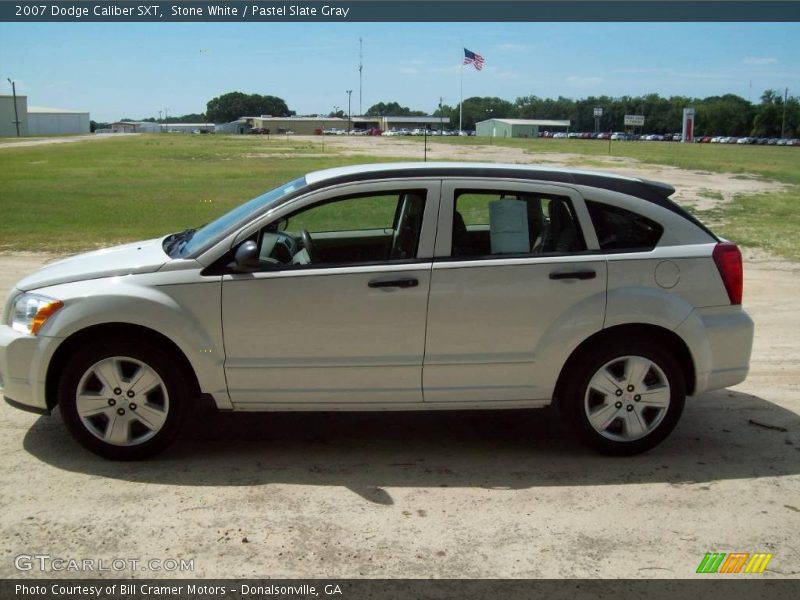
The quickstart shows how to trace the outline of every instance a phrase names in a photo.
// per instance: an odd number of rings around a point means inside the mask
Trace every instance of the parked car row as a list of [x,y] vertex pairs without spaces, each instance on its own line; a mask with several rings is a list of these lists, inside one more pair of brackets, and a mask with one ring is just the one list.
[[553,132],[546,131],[538,133],[538,137],[560,139],[584,139],[615,140],[637,140],[662,141],[680,141],[682,138],[681,134],[667,134],[661,135],[655,134],[647,135],[631,134],[624,132]]
[[800,139],[777,138],[755,137],[704,136],[694,139],[699,143],[715,143],[730,144],[753,145],[768,145],[791,146],[800,146]]
[[412,129],[402,128],[398,129],[392,128],[381,133],[384,136],[441,136],[460,136],[464,137],[469,136],[475,136],[475,130],[460,130],[462,131],[446,129],[428,129],[426,133],[426,128],[416,128]]
[[[679,142],[683,139],[681,133],[651,134],[634,134],[622,132],[600,132],[596,133],[582,132],[552,132],[547,131],[539,133],[537,137],[559,139],[589,139],[635,141],[670,141]],[[692,141],[696,143],[710,143],[755,145],[800,146],[800,139],[752,137],[718,136],[696,136]]]

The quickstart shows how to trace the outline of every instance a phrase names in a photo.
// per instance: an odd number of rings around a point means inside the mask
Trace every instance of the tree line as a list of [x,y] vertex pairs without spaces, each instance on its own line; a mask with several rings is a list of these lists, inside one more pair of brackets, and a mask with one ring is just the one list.
[[[659,134],[681,132],[684,108],[693,107],[695,111],[695,135],[712,135],[774,137],[780,136],[784,112],[784,96],[771,88],[762,94],[758,103],[753,103],[734,94],[696,98],[684,96],[663,97],[657,94],[618,97],[594,96],[576,100],[560,96],[556,99],[527,96],[517,98],[514,102],[494,97],[473,97],[463,101],[462,128],[475,129],[475,123],[490,118],[503,118],[571,120],[571,131],[595,131],[594,108],[603,108],[603,115],[599,120],[599,131],[619,131],[624,129],[624,114],[642,115],[646,118],[642,131]],[[785,104],[785,137],[800,137],[800,98],[789,96]],[[433,114],[448,117],[457,128],[459,118],[459,107],[444,105]]]
[[[695,108],[695,135],[778,137],[785,117],[784,137],[800,137],[800,98],[791,95],[784,103],[784,95],[770,88],[762,94],[757,104],[733,94],[696,98],[684,96],[663,97],[657,94],[638,96],[591,96],[577,100],[560,96],[556,99],[522,95],[512,102],[498,97],[471,97],[463,101],[462,129],[474,129],[477,122],[492,118],[504,118],[570,120],[572,131],[595,131],[594,108],[603,108],[603,114],[598,123],[600,131],[624,130],[624,114],[644,115],[645,119],[644,131],[658,134],[681,132],[683,109],[689,107]],[[277,117],[286,117],[295,115],[284,100],[276,96],[231,92],[214,98],[207,103],[206,112],[171,117],[164,122],[230,122],[245,116],[271,115]],[[396,102],[377,102],[366,111],[365,116],[423,116],[425,111],[413,110]],[[459,124],[459,106],[442,105],[432,115],[449,117],[451,129]],[[328,116],[348,117],[341,109]],[[152,116],[144,120],[157,121]]]

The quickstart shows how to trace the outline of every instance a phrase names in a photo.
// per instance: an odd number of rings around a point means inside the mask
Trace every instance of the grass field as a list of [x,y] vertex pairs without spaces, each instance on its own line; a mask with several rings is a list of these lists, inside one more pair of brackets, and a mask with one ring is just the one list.
[[[493,139],[492,144],[523,149],[531,153],[569,153],[583,155],[591,166],[591,157],[617,156],[635,159],[647,163],[665,165],[696,171],[708,171],[728,173],[735,175],[750,174],[785,183],[800,185],[800,148],[792,147],[713,144],[686,144],[670,142],[612,141],[556,139]],[[468,137],[442,137],[435,141],[451,144],[486,145],[490,144],[489,138]],[[603,165],[595,161],[594,166]]]
[[328,156],[316,145],[253,136],[234,138],[203,136],[176,135],[114,139],[96,143],[84,143],[0,149],[0,250],[29,250],[72,251],[120,242],[153,237],[205,223],[244,201],[312,170],[366,161],[365,157],[343,157],[330,152]]
[[[345,156],[309,141],[258,136],[225,137],[221,136],[157,135],[95,142],[0,149],[0,250],[75,251],[120,242],[153,237],[207,222],[236,205],[268,189],[310,171],[328,167],[391,159],[366,156]],[[729,173],[733,176],[753,175],[792,184],[789,191],[758,196],[743,196],[712,211],[698,213],[701,218],[714,223],[715,232],[747,246],[756,246],[791,259],[800,260],[800,209],[800,152],[797,148],[695,144],[618,142],[611,143],[611,155],[630,157],[646,163],[671,165],[681,168]],[[545,139],[494,141],[531,152],[565,152],[581,156],[574,163],[592,167],[599,156],[608,154],[608,142]],[[439,138],[441,142],[456,144],[486,144],[488,140],[477,138]]]

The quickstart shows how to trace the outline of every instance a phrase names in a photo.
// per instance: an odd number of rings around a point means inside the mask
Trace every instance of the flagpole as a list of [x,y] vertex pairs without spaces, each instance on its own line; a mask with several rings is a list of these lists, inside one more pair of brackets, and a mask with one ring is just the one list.
[[460,67],[460,91],[459,114],[459,126],[458,135],[460,136],[462,129],[463,100],[463,72],[464,68],[463,59],[462,59]]

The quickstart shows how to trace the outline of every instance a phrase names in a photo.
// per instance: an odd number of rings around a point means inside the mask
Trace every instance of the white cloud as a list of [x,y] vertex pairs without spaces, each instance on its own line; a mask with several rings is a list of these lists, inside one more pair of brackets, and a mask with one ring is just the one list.
[[[462,68],[462,64],[457,64],[459,63],[444,67],[435,67],[430,69],[430,72],[434,74],[447,74],[449,73],[454,74],[458,74]],[[473,67],[468,67],[471,69]]]
[[512,80],[519,79],[519,74],[515,72],[511,71],[500,71],[496,73],[493,73],[493,78],[501,80]]
[[495,46],[495,50],[502,52],[523,52],[527,50],[527,46],[522,44],[512,43],[503,43]]
[[400,67],[400,72],[405,75],[417,75],[420,71],[416,68],[412,67]]
[[604,81],[603,78],[594,76],[587,77],[575,76],[570,76],[566,78],[567,83],[574,86],[592,86],[601,84]]
[[777,64],[778,60],[772,57],[745,57],[742,62],[749,65],[766,65]]

